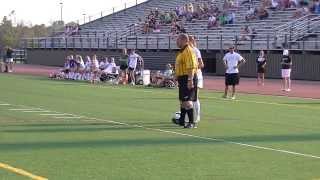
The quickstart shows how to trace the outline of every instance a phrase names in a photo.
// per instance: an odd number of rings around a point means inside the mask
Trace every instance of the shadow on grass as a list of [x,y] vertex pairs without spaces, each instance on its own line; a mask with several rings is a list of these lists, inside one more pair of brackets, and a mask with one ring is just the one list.
[[[45,142],[40,142],[18,143],[0,143],[0,151],[24,151],[29,150],[52,149],[60,149],[81,148],[101,148],[124,147],[142,147],[146,146],[165,145],[171,145],[171,146],[191,144],[206,144],[209,142],[203,140],[188,138],[176,138],[154,139],[143,139],[114,139],[98,140],[76,141],[67,141]],[[209,143],[214,143],[213,141]]]
[[[257,143],[271,143],[294,142],[306,142],[315,141],[319,142],[320,138],[320,134],[306,134],[304,135],[255,135],[251,136],[217,137],[211,137],[217,140],[207,140],[196,138],[179,136],[181,137],[156,138],[135,137],[131,135],[126,139],[117,139],[116,136],[109,136],[104,140],[90,140],[80,141],[76,140],[72,141],[65,141],[43,142],[33,142],[5,143],[0,143],[0,151],[13,151],[41,149],[58,149],[81,148],[99,148],[122,147],[127,147],[134,146],[139,147],[160,145],[163,146],[194,145],[207,144],[220,144],[226,142],[235,142],[252,144]],[[183,133],[191,133],[190,129]],[[123,130],[127,130],[127,126],[126,128],[119,128]],[[117,127],[111,130],[119,130]],[[82,129],[80,130],[88,131],[88,129]],[[43,130],[43,132],[47,132],[49,130]],[[106,128],[102,129],[97,130],[106,130]],[[63,129],[57,131],[65,131]],[[71,129],[66,129],[67,132]],[[146,132],[146,137],[149,135]]]

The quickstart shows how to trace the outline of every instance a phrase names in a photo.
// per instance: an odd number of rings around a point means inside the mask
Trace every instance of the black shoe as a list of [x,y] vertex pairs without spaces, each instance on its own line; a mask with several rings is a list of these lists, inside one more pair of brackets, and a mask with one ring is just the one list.
[[175,125],[179,125],[179,122],[174,118],[172,118],[172,123],[177,124]]
[[189,129],[195,128],[194,127],[194,125],[190,123],[188,123],[188,124],[183,127]]

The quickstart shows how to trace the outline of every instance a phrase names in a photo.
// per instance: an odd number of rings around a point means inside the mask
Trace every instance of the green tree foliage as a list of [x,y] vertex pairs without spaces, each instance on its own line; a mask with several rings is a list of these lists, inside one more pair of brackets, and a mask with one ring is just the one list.
[[41,25],[26,26],[24,23],[20,23],[14,26],[12,23],[12,21],[5,16],[0,23],[0,47],[1,49],[5,47],[5,46],[9,46],[14,48],[18,48],[20,45],[21,40],[24,38],[28,38],[45,37],[56,32],[65,30],[64,29],[64,23],[59,21],[52,22],[50,26],[47,26],[43,24]]

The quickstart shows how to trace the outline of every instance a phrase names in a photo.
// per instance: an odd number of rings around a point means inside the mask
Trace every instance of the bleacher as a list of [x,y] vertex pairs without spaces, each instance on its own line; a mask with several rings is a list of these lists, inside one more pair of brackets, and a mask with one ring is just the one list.
[[[292,18],[295,8],[274,11],[269,10],[269,17],[264,20],[253,20],[248,22],[244,19],[247,11],[247,5],[243,5],[236,9],[236,19],[234,24],[229,24],[213,29],[207,30],[207,20],[196,20],[192,22],[186,22],[184,26],[187,32],[198,37],[200,49],[222,49],[226,44],[235,43],[239,49],[274,49],[281,48],[285,42],[289,42],[293,46],[312,49],[315,43],[303,42],[317,40],[317,36],[308,36],[319,28],[320,24],[320,20],[319,16],[313,15],[306,17],[300,21]],[[35,47],[52,46],[56,47],[101,48],[110,48],[119,49],[124,47],[142,49],[176,49],[174,37],[169,37],[170,25],[161,25],[160,32],[147,34],[143,34],[141,30],[142,26],[139,18],[143,22],[148,12],[152,9],[158,8],[161,11],[172,11],[175,7],[183,5],[187,2],[197,3],[207,1],[205,0],[150,0],[135,6],[121,11],[81,25],[81,31],[76,35],[70,37],[62,38],[33,41],[31,45]],[[243,41],[239,40],[240,30],[244,25],[248,25],[256,30],[257,34],[253,41]],[[215,0],[214,2],[218,7],[222,7],[224,0]],[[254,7],[260,7],[261,1],[257,0],[253,0]],[[304,43],[302,46],[300,40]],[[33,45],[38,42],[37,46]]]

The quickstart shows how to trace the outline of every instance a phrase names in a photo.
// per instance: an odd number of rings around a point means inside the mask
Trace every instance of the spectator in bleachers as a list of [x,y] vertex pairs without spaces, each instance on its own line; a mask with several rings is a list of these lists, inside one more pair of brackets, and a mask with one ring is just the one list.
[[244,27],[243,27],[240,33],[240,40],[250,40],[251,38],[250,37],[252,33],[252,32],[251,28],[247,25]]
[[314,3],[313,7],[314,9],[314,13],[319,15],[320,13],[320,1],[318,0],[316,0]]
[[298,1],[296,0],[289,0],[289,6],[290,8],[294,8],[298,7]]
[[211,29],[218,26],[217,19],[214,15],[212,15],[209,17],[208,24],[208,29]]
[[261,20],[265,19],[269,17],[269,14],[266,8],[262,7],[261,6],[258,10],[258,13],[257,14],[259,19]]
[[219,24],[222,26],[226,24],[227,22],[227,17],[225,13],[225,12],[221,13],[220,13],[218,17],[219,21]]
[[279,0],[271,0],[271,4],[270,9],[274,10],[278,10],[281,9],[280,2]]
[[251,6],[251,8],[249,5],[248,10],[245,17],[246,21],[250,21],[256,19],[256,12],[255,8]]
[[292,18],[296,18],[294,19],[302,17],[309,14],[310,13],[309,8],[305,6],[306,7],[302,7],[296,10],[293,15]]
[[229,11],[226,18],[227,20],[227,24],[234,24],[235,18],[235,14],[232,10],[230,13]]

